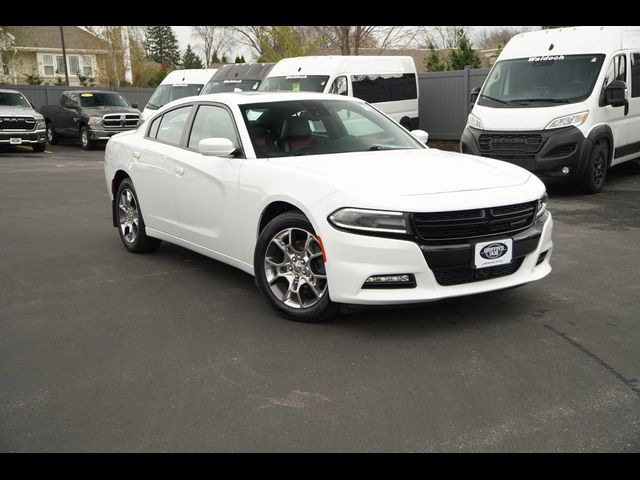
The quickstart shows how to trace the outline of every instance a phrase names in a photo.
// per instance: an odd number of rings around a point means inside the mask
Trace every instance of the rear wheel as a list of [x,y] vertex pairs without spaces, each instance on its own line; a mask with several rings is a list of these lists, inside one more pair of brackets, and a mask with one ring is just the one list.
[[339,312],[337,306],[329,299],[328,284],[320,241],[316,235],[310,222],[301,212],[285,212],[270,221],[261,233],[255,250],[254,265],[257,286],[273,308],[291,320],[312,323],[324,321]]
[[46,130],[47,140],[49,144],[53,145],[57,145],[59,142],[59,138],[57,134],[51,124],[52,123],[47,123],[46,126]]
[[606,139],[600,138],[595,141],[591,150],[586,168],[582,176],[579,181],[581,189],[586,193],[593,194],[600,192],[605,182],[608,168],[609,150],[609,144]]
[[136,253],[147,253],[155,250],[160,246],[161,240],[146,236],[144,220],[140,210],[137,195],[130,179],[126,178],[120,183],[116,198],[116,204],[119,234],[124,246],[130,251]]

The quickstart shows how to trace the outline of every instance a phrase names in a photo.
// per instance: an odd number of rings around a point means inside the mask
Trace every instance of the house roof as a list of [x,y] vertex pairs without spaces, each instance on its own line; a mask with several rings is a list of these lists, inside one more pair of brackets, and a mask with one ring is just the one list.
[[[62,46],[59,26],[5,26],[5,31],[16,37],[12,46],[24,49],[62,49]],[[76,26],[63,26],[64,32],[65,48],[71,50],[106,50],[107,46],[103,41],[94,35]]]

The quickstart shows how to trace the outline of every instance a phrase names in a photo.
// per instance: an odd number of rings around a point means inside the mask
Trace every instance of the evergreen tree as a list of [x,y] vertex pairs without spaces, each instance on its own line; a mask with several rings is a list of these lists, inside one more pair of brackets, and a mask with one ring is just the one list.
[[183,56],[182,61],[182,67],[185,69],[202,69],[203,65],[201,59],[194,53],[189,44],[188,44]]
[[238,56],[238,54],[235,58],[235,63],[238,64],[242,63],[246,63],[244,57],[242,56]]
[[439,54],[436,50],[434,45],[431,42],[428,47],[429,51],[428,55],[424,61],[425,68],[430,72],[441,71],[447,70],[447,65],[445,60],[441,59]]
[[228,56],[227,58],[226,54],[223,54],[222,58],[221,59],[221,63],[227,64],[228,62]]
[[177,66],[180,62],[180,54],[176,37],[170,26],[149,26],[146,30],[146,47],[148,58],[166,66]]
[[456,49],[452,50],[449,56],[450,70],[463,70],[467,65],[471,68],[479,68],[481,65],[481,59],[479,54],[471,45],[471,43],[464,29],[459,29],[456,35]]

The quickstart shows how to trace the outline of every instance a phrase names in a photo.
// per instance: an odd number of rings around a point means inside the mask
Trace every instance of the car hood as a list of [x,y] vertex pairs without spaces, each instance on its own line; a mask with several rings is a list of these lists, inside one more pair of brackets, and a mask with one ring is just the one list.
[[517,186],[525,183],[531,175],[528,171],[505,162],[469,155],[428,148],[424,149],[375,151],[324,155],[271,158],[272,164],[293,173],[315,178],[333,186],[337,190],[369,195],[380,195],[407,196],[490,189]]
[[0,116],[32,116],[38,118],[42,118],[42,115],[36,112],[34,109],[26,107],[0,105]]
[[82,112],[90,116],[102,116],[108,114],[120,114],[131,113],[140,114],[140,110],[128,107],[120,107],[115,106],[111,107],[82,107]]

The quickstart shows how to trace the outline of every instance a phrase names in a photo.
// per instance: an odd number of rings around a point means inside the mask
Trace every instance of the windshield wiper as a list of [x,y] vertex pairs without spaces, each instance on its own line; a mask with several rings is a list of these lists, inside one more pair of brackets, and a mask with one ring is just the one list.
[[485,98],[504,104],[508,104],[512,102],[508,101],[507,101],[493,97],[487,95],[481,94],[483,95],[479,95],[483,98]]
[[512,103],[532,103],[536,102],[557,103],[569,103],[569,100],[565,99],[549,98],[530,98],[528,99],[516,99],[509,101]]
[[388,146],[382,145],[373,145],[368,149],[369,151],[388,150],[392,150],[393,148]]

